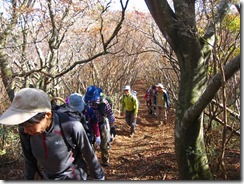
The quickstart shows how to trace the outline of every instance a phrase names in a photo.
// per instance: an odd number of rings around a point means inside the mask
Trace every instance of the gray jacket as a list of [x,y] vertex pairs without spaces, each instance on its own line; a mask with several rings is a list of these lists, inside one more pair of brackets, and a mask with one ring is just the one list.
[[[72,121],[66,122],[70,127],[71,125],[72,134],[71,136],[74,141],[76,145],[76,149],[74,150],[69,149],[64,140],[60,129],[58,116],[54,112],[52,126],[49,131],[41,134],[32,136],[25,133],[24,132],[20,125],[19,130],[20,138],[24,156],[25,164],[25,179],[34,179],[34,176],[37,171],[37,163],[39,163],[43,169],[46,179],[61,180],[87,180],[87,172],[89,172],[92,178],[96,179],[100,179],[104,177],[104,172],[91,146],[87,137],[84,129],[81,123],[77,121]],[[89,171],[86,169],[89,168]]]

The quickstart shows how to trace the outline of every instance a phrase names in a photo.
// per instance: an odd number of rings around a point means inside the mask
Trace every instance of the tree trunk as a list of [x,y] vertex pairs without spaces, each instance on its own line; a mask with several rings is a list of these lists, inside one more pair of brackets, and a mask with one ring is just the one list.
[[[179,179],[190,180],[209,180],[213,179],[209,166],[208,160],[205,148],[203,126],[203,112],[207,105],[212,100],[222,84],[222,80],[223,76],[219,73],[214,76],[211,81],[207,84],[208,64],[210,59],[212,48],[211,46],[215,40],[214,26],[222,21],[229,7],[227,0],[221,0],[216,9],[218,11],[209,27],[206,27],[204,36],[200,37],[198,33],[195,10],[195,3],[185,0],[177,1],[173,1],[173,10],[169,5],[167,0],[145,0],[145,1],[152,16],[165,38],[173,50],[178,60],[180,71],[180,76],[178,100],[176,107],[175,132],[175,144],[176,154],[179,171]],[[226,79],[230,78],[234,73],[240,69],[240,56],[237,56],[226,65],[224,71]]]
[[[176,132],[175,140],[176,150],[177,160],[179,171],[179,178],[183,180],[200,180],[198,179],[205,180],[212,179],[212,175],[209,168],[207,154],[206,156],[205,146],[204,142],[203,135],[202,116],[196,120],[194,122],[192,126],[187,129],[184,129],[184,126],[179,128],[182,130]],[[176,121],[176,124],[178,125],[182,122],[180,121]]]
[[10,84],[12,84],[12,80],[13,76],[11,75],[13,75],[11,70],[8,64],[7,54],[2,50],[0,50],[0,66],[2,77],[2,81],[5,87],[7,93],[10,99],[11,102],[14,97],[14,89],[12,85]]
[[[211,52],[211,48],[205,43],[200,41],[197,35],[197,31],[195,19],[195,7],[194,3],[188,3],[188,1],[178,1],[174,5],[174,12],[171,8],[166,0],[161,0],[157,1],[151,0],[145,0],[150,12],[162,33],[174,51],[177,57],[180,69],[180,76],[178,100],[176,107],[175,134],[175,145],[177,161],[179,172],[179,179],[190,180],[205,180],[213,178],[209,167],[204,141],[203,130],[203,110],[198,112],[197,114],[192,115],[191,112],[195,112],[194,110],[188,111],[198,100],[206,87],[207,77],[207,71],[209,56]],[[188,115],[193,118],[184,117]]]
[[[178,101],[176,112],[175,129],[175,145],[177,160],[179,171],[179,178],[185,180],[189,179],[194,180],[203,180],[212,179],[212,175],[209,167],[208,160],[205,148],[203,132],[203,112],[201,111],[197,114],[191,115],[191,111],[188,112],[189,109],[191,107],[195,104],[202,94],[204,89],[206,88],[206,66],[206,59],[204,58],[193,50],[189,48],[189,51],[185,50],[186,55],[183,59],[179,61],[181,69],[181,77],[180,79]],[[192,118],[185,118],[185,114],[187,111]]]

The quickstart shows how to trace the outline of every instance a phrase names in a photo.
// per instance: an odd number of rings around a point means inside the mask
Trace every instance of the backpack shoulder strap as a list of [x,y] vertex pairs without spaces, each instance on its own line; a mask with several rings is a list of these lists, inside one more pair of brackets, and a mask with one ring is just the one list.
[[74,151],[75,147],[75,144],[73,143],[72,134],[72,130],[70,124],[68,123],[70,120],[69,116],[67,114],[59,112],[56,112],[57,116],[58,114],[59,121],[58,119],[59,123],[60,129],[62,133],[63,138],[65,142],[69,149],[73,149]]

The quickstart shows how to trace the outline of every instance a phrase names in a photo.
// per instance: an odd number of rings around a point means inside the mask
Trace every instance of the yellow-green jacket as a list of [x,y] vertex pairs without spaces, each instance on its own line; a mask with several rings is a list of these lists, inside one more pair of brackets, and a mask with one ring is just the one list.
[[138,112],[139,105],[138,100],[136,97],[131,94],[127,95],[123,95],[123,96],[121,100],[121,104],[122,104],[121,108],[121,112],[124,112],[125,110],[128,111],[133,111],[134,109],[134,115],[137,116]]

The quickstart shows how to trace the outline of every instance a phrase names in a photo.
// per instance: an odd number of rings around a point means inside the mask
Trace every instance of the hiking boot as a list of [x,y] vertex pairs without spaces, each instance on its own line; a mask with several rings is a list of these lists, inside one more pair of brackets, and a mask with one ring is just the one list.
[[131,126],[130,131],[130,137],[133,137],[135,133],[135,126]]
[[135,134],[135,126],[131,126],[130,130],[130,134]]

